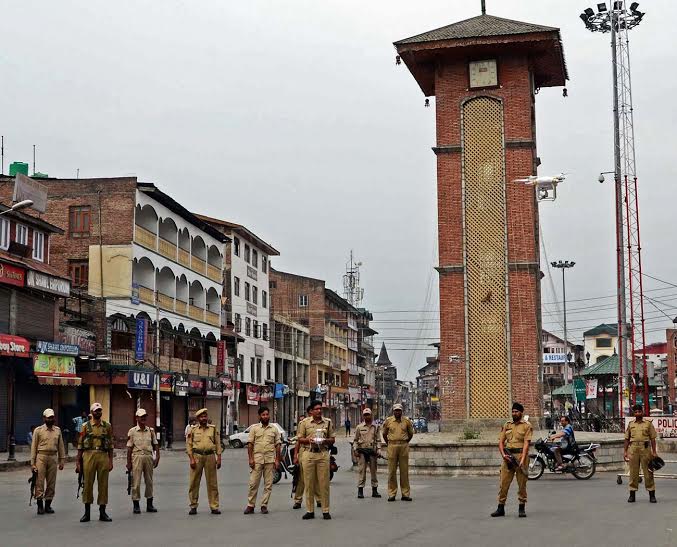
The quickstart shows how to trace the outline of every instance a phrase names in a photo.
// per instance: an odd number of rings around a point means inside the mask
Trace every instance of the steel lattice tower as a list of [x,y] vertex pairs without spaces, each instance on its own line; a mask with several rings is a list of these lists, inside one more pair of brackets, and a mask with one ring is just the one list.
[[[649,397],[645,334],[640,228],[635,145],[633,104],[629,44],[629,31],[638,25],[645,15],[637,9],[639,3],[633,2],[628,8],[625,1],[613,1],[608,8],[606,3],[597,4],[598,13],[589,8],[580,16],[590,31],[611,33],[613,76],[614,144],[616,207],[618,300],[618,351],[620,363],[619,374],[619,407],[622,415],[623,403],[623,378],[630,374],[630,391],[631,403],[635,405],[637,392],[637,352],[642,351],[641,364],[643,383],[643,401],[645,412],[649,413]],[[629,342],[631,359],[628,365],[627,342]]]

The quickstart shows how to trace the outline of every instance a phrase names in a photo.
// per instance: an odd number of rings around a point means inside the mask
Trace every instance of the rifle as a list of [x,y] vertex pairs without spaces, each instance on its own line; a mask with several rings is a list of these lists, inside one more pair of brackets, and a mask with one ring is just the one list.
[[378,452],[378,451],[372,448],[357,448],[356,452],[363,455],[365,459],[365,463],[369,463],[372,457],[383,459],[387,459]]
[[510,470],[519,470],[524,472],[520,465],[518,460],[515,457],[508,449],[504,449],[504,455],[509,461],[506,462]]
[[84,473],[83,469],[84,469],[82,458],[80,458],[79,461],[80,470],[78,473],[78,484],[76,496],[76,499],[78,499],[80,495],[80,491],[82,490],[84,483]]
[[132,485],[132,472],[128,470],[126,471],[127,477],[127,495],[131,495]]
[[37,471],[33,470],[31,476],[28,481],[29,485],[30,494],[29,501],[29,506],[33,505],[32,504],[32,500],[35,496],[35,489],[37,481]]
[[298,465],[293,465],[291,470],[292,476],[292,487],[291,496],[293,499],[296,492],[300,478],[301,473],[300,464]]

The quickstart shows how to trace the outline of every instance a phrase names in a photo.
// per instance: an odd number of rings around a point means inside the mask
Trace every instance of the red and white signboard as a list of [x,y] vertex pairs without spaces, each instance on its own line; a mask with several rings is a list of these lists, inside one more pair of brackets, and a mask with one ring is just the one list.
[[26,358],[30,357],[29,350],[30,352],[30,343],[26,339],[16,336],[4,334],[0,334],[0,355],[9,356],[22,357]]
[[246,391],[247,403],[250,405],[259,405],[259,386],[255,385],[247,385]]
[[0,283],[13,285],[21,287],[25,286],[25,269],[5,263],[0,263]]
[[[665,415],[667,416],[658,416],[644,417],[643,420],[647,420],[652,422],[659,438],[677,438],[677,417]],[[628,425],[635,418],[629,417],[625,417],[625,429]]]

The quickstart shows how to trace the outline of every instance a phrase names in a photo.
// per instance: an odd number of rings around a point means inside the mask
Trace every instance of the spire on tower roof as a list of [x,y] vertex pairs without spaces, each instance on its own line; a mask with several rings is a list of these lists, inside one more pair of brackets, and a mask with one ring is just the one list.
[[376,364],[380,366],[388,366],[392,365],[392,363],[389,358],[387,350],[384,342],[383,341],[382,345]]

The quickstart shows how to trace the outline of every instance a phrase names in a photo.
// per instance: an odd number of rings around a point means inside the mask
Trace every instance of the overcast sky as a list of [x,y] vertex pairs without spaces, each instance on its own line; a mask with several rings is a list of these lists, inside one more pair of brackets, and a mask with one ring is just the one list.
[[[282,252],[274,267],[323,279],[338,292],[350,249],[361,259],[365,305],[374,311],[376,325],[402,375],[413,379],[427,352],[413,351],[437,339],[436,192],[434,108],[425,109],[422,93],[404,65],[395,67],[393,41],[480,14],[480,0],[245,0],[143,0],[108,2],[93,0],[4,2],[0,18],[2,89],[0,133],[5,136],[5,162],[31,161],[32,145],[38,144],[37,170],[58,177],[99,177],[130,175],[155,183],[191,210],[243,223]],[[487,0],[489,14],[561,28],[570,76],[566,100],[559,88],[542,90],[537,99],[538,153],[542,160],[540,174],[571,173],[554,203],[541,204],[542,232],[549,260],[568,259],[578,263],[567,275],[567,296],[570,301],[569,327],[575,337],[596,323],[614,321],[615,259],[612,183],[597,184],[598,172],[612,169],[611,74],[609,36],[588,33],[577,15],[592,2],[552,0]],[[639,7],[649,12],[631,36],[639,182],[645,273],[677,283],[677,261],[672,254],[675,197],[674,172],[676,112],[672,98],[677,82],[672,21],[677,17],[677,3],[664,0],[643,1]],[[663,312],[647,305],[648,339],[659,340],[677,311],[677,289],[647,278],[645,286]],[[554,294],[547,274],[542,286],[545,303],[561,300],[560,279],[554,271]],[[546,305],[544,326],[561,335],[557,305]]]

